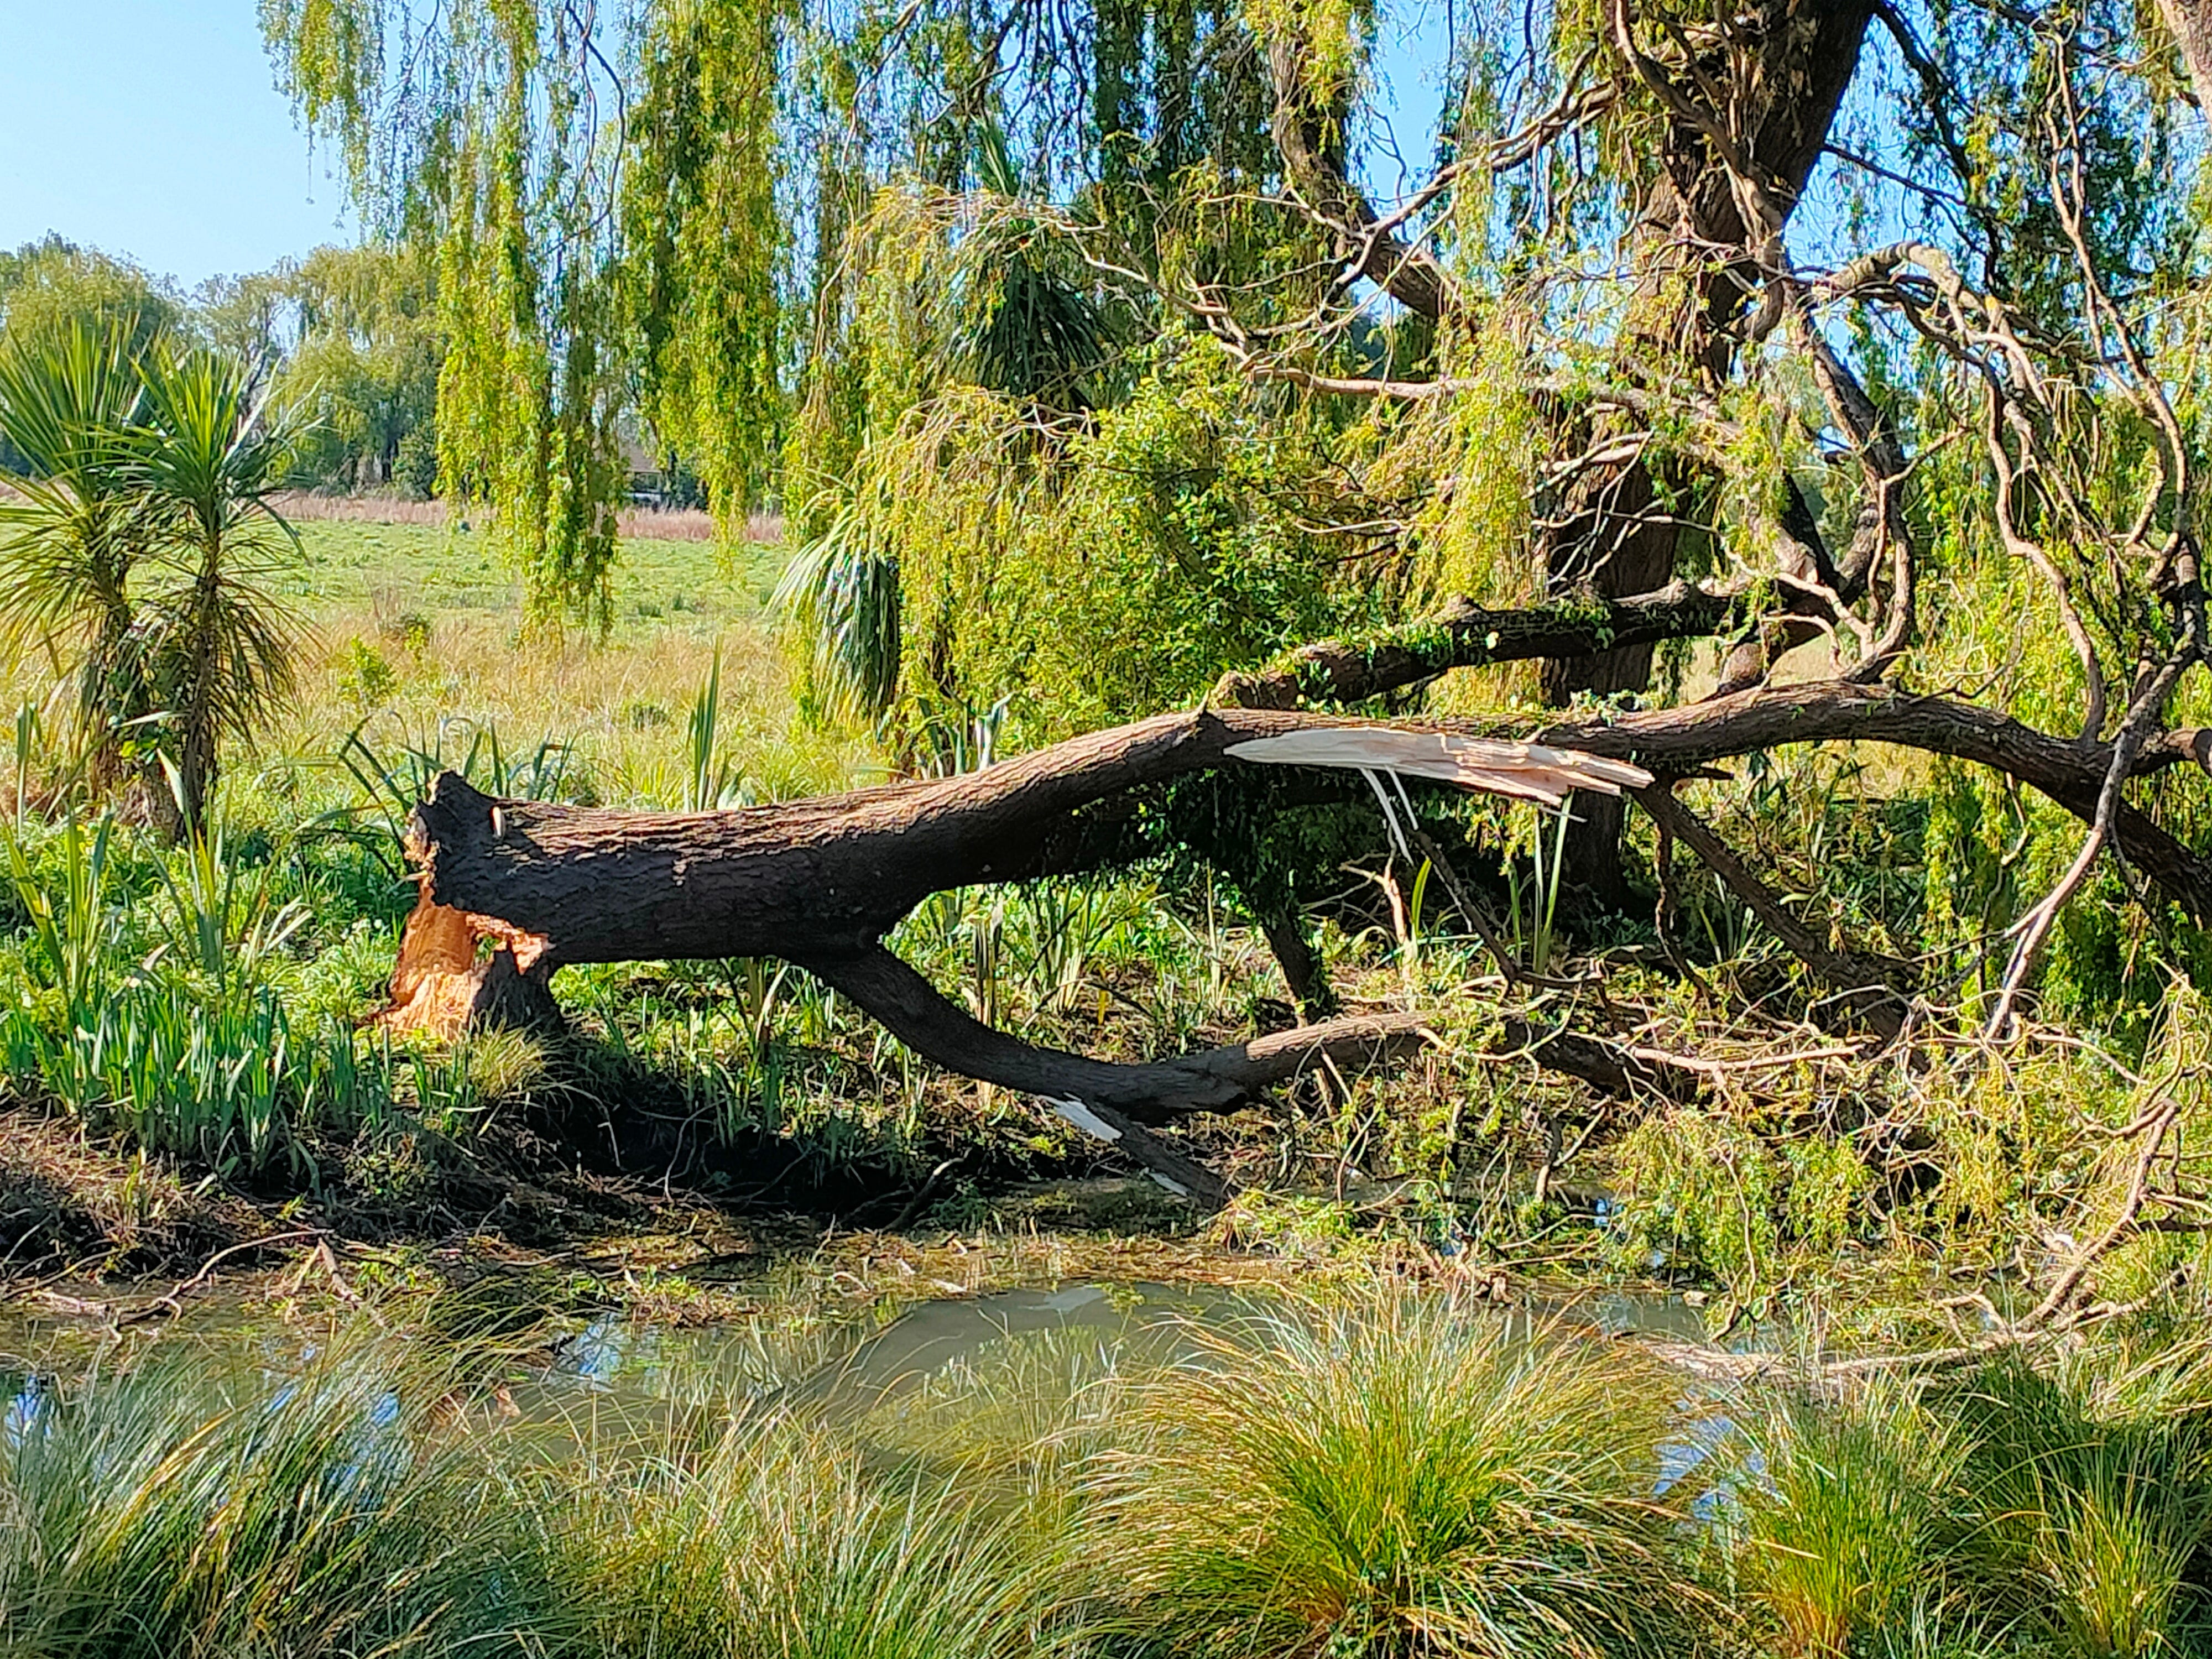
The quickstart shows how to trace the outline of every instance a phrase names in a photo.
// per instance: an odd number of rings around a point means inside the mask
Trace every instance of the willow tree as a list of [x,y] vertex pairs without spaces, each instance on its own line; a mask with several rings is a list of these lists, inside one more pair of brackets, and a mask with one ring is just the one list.
[[336,137],[370,227],[432,250],[447,351],[437,388],[441,482],[447,492],[489,503],[498,539],[523,576],[536,613],[606,619],[616,540],[614,513],[623,482],[618,423],[629,399],[615,190],[625,94],[588,8],[464,3],[434,9],[428,17],[344,0],[266,0],[262,17],[283,83],[313,129]]
[[[1653,653],[1711,641],[1720,696],[1634,716],[1725,726],[1798,647],[1825,650],[1822,738],[1911,732],[1911,683],[1976,684],[2027,721],[2025,753],[2061,729],[2099,781],[2051,784],[2087,838],[2035,819],[2032,858],[1995,848],[1990,785],[2018,744],[1943,740],[1936,835],[1961,948],[1978,952],[2001,1024],[2074,899],[2145,897],[2160,937],[2191,886],[2130,890],[2102,855],[2202,811],[2170,764],[2204,638],[2195,573],[2204,228],[2195,185],[2203,133],[2175,46],[2151,9],[2096,0],[2045,9],[1873,0],[1583,0],[1431,21],[1447,108],[1432,150],[1385,195],[1375,42],[1407,15],[1360,1],[785,0],[785,4],[452,0],[420,14],[362,0],[271,0],[264,11],[280,67],[312,122],[340,137],[376,223],[437,247],[451,352],[439,411],[447,483],[486,495],[542,606],[605,607],[621,423],[633,418],[696,462],[726,520],[774,493],[811,542],[800,610],[837,634],[819,662],[918,762],[984,717],[1036,741],[1182,704],[1495,706],[1502,662],[1538,663],[1533,688],[1617,716],[1681,696]],[[1831,948],[1670,793],[1646,797],[1663,849],[1688,845],[1810,961]],[[1602,805],[1586,812],[1585,885],[1618,901],[1629,887]],[[1294,971],[1296,881],[1254,901]],[[1705,763],[1686,737],[1668,752],[1677,780]],[[2171,0],[2188,47],[2195,0]]]

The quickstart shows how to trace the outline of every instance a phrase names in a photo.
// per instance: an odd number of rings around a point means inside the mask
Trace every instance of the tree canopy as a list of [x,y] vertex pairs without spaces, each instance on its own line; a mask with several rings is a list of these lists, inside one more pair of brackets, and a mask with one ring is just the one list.
[[[2008,927],[2006,994],[2045,948],[2060,905],[2087,882],[2142,750],[2193,689],[2205,639],[2197,563],[2207,247],[2190,5],[1923,3],[1918,0],[1565,0],[1538,9],[1385,7],[1364,0],[1089,0],[453,1],[428,9],[350,0],[264,0],[270,47],[307,120],[342,147],[372,224],[435,262],[441,477],[486,501],[541,612],[605,616],[627,423],[695,465],[726,523],[777,501],[807,544],[787,591],[817,632],[817,691],[873,715],[914,755],[997,721],[1041,738],[1190,700],[1326,635],[1407,665],[1358,694],[1495,704],[1444,675],[1493,659],[1486,640],[1444,625],[1453,609],[1639,600],[1700,583],[1628,644],[1583,634],[1521,687],[1554,702],[1679,697],[1689,640],[1719,640],[1721,689],[1754,685],[1807,646],[1847,680],[1972,686],[2032,721],[2108,747],[2106,799],[2079,859],[2012,868],[2010,786],[1975,775],[1947,782],[1933,863],[2015,894],[1959,925]],[[1445,95],[1434,134],[1393,133],[1377,43],[1411,28]],[[1596,811],[1583,872],[1606,890],[1618,822]],[[2160,811],[2201,817],[2202,785],[2166,779]],[[1310,655],[1291,697],[1340,696]]]

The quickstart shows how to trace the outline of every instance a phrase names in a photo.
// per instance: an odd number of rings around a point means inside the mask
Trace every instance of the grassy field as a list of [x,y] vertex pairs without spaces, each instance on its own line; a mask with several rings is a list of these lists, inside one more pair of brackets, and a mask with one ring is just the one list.
[[478,532],[418,525],[313,521],[300,526],[307,561],[290,594],[313,630],[301,696],[289,718],[265,737],[261,758],[308,762],[333,757],[350,728],[362,723],[371,748],[435,744],[442,722],[449,747],[478,731],[495,732],[509,755],[527,754],[547,742],[567,747],[576,793],[617,802],[682,804],[688,714],[720,653],[720,738],[724,755],[763,799],[836,788],[879,775],[867,744],[854,734],[829,738],[799,730],[789,694],[789,676],[764,606],[781,570],[780,548],[752,543],[732,554],[698,540],[625,542],[615,581],[616,621],[604,641],[585,629],[525,637],[518,587]]

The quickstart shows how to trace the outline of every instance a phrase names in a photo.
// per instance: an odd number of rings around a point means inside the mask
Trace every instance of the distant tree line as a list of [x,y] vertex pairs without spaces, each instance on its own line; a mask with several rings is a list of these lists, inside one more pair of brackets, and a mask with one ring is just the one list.
[[[304,434],[295,455],[298,483],[345,491],[391,489],[421,500],[438,493],[437,391],[446,339],[438,317],[434,267],[420,252],[382,246],[329,246],[258,273],[213,279],[189,294],[129,260],[50,235],[0,256],[0,339],[29,344],[62,338],[81,325],[100,337],[118,330],[134,356],[162,341],[178,349],[204,348],[238,359],[265,380],[271,395],[296,415]],[[20,471],[23,458],[0,449],[0,466]]]

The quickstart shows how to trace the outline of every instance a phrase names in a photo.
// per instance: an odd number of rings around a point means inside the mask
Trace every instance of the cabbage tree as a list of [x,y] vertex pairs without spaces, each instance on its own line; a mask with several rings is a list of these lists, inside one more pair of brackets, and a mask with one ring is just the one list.
[[131,571],[144,557],[154,529],[146,499],[130,472],[129,434],[137,421],[143,397],[128,326],[79,321],[63,328],[12,337],[0,355],[0,441],[10,453],[0,496],[0,587],[9,598],[0,611],[0,653],[14,656],[42,647],[74,660],[78,718],[88,741],[88,772],[95,787],[113,781],[120,773],[126,732],[149,711],[131,593]]
[[131,435],[125,469],[155,527],[138,623],[149,689],[158,712],[154,745],[171,787],[155,791],[155,813],[172,833],[197,827],[218,773],[220,747],[262,725],[292,690],[304,625],[273,584],[301,556],[297,533],[276,510],[271,497],[289,481],[303,426],[297,416],[272,404],[263,379],[243,359],[197,349],[145,363],[143,419]]

